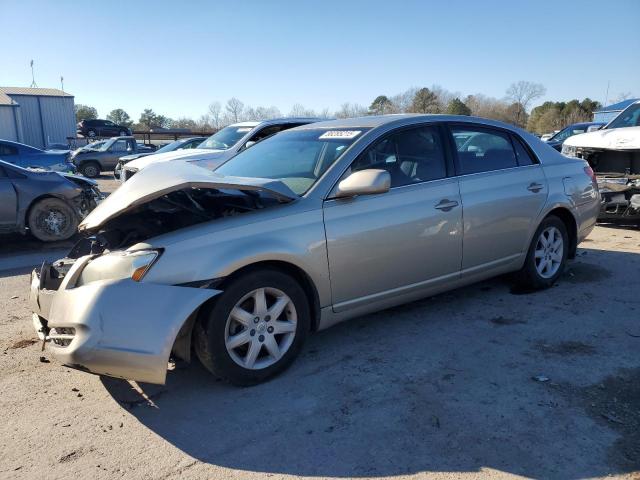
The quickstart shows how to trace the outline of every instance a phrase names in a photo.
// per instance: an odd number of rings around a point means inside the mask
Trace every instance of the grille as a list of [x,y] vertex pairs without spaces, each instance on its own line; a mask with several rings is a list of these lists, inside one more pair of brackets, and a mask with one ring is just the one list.
[[70,345],[75,336],[76,332],[75,328],[67,327],[56,327],[51,329],[48,336],[54,344],[60,347],[66,347]]

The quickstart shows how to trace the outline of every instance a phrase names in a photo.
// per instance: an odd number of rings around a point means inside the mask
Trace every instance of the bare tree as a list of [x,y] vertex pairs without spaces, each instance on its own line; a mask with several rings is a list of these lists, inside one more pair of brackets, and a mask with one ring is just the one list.
[[334,114],[338,118],[349,118],[363,116],[367,115],[368,111],[366,107],[358,104],[352,104],[347,102],[342,104],[340,109]]
[[230,120],[234,123],[237,123],[242,117],[243,112],[244,108],[244,104],[238,99],[233,97],[227,101],[226,107],[225,107]]
[[211,126],[216,130],[221,127],[221,104],[217,101],[215,101],[210,104],[208,109],[210,120]]
[[614,102],[615,103],[621,102],[628,99],[632,98],[633,94],[630,92],[623,92],[621,93],[620,93]]
[[528,108],[532,101],[542,96],[546,93],[546,88],[541,84],[522,80],[515,83],[512,83],[506,92],[506,97],[516,105],[516,124],[523,126],[526,122],[526,116]]
[[200,116],[198,120],[196,122],[196,128],[200,131],[202,132],[209,131],[215,128],[212,124],[212,121],[210,115],[206,114]]
[[316,115],[315,111],[311,109],[308,109],[301,104],[297,103],[293,105],[293,106],[288,116],[295,117],[315,117]]

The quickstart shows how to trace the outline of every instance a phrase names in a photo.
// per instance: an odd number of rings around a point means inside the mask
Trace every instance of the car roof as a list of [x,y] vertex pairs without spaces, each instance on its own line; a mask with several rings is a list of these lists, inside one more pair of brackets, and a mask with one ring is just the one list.
[[285,123],[305,123],[305,124],[323,121],[327,119],[316,117],[283,117],[279,118],[275,118],[266,120],[258,121],[252,121],[240,122],[229,125],[231,127],[254,127],[274,124]]
[[387,125],[396,124],[400,125],[405,124],[409,125],[422,122],[455,122],[476,123],[504,128],[512,130],[523,131],[520,128],[513,125],[498,121],[480,117],[460,115],[428,114],[388,114],[386,115],[375,115],[323,121],[295,128],[295,130],[312,129],[351,128],[375,128]]

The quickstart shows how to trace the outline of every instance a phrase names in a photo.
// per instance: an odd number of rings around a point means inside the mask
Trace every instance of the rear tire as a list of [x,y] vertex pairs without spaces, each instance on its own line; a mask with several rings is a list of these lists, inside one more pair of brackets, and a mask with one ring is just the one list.
[[236,385],[247,386],[261,383],[286,369],[300,352],[310,328],[310,312],[307,298],[301,286],[289,275],[273,269],[264,269],[245,274],[231,281],[220,296],[203,311],[194,328],[194,345],[196,353],[201,362],[211,373]]
[[551,287],[563,273],[566,263],[570,244],[566,226],[562,220],[552,214],[543,220],[534,234],[523,268],[516,275],[516,281],[522,288],[537,290]]
[[87,137],[91,138],[95,138],[97,135],[96,131],[92,129],[91,129],[87,131]]
[[31,232],[34,237],[43,242],[62,241],[71,238],[76,232],[79,221],[78,217],[74,211],[68,204],[61,200],[56,198],[46,198],[39,201],[31,207],[28,217],[27,223]]
[[127,136],[128,134],[128,132],[124,130],[122,130],[119,132],[119,136]]
[[80,173],[84,176],[88,178],[97,178],[100,174],[100,165],[96,162],[84,162],[79,168]]

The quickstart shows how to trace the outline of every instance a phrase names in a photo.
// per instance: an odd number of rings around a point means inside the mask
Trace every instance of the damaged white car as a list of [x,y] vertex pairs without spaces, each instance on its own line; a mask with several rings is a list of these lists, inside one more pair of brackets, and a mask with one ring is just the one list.
[[599,218],[604,221],[627,221],[640,222],[640,101],[633,103],[602,129],[597,131],[574,136],[567,139],[562,148],[562,153],[567,156],[581,158],[588,161],[596,174],[602,198],[602,206]]
[[30,292],[34,326],[52,356],[66,364],[89,372],[154,383],[164,383],[170,354],[189,361],[193,351],[209,371],[240,386],[261,382],[286,368],[300,351],[308,334],[343,320],[509,272],[517,272],[518,281],[532,289],[553,286],[576,247],[594,227],[600,200],[591,168],[582,160],[568,159],[522,130],[495,121],[453,116],[395,115],[320,122],[279,133],[238,154],[215,172],[184,162],[160,162],[135,175],[98,206],[78,227],[86,237],[64,258],[33,272]]

